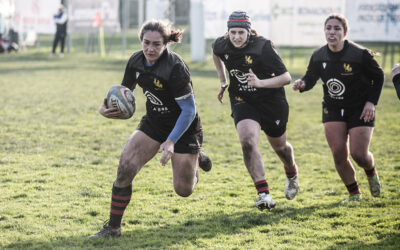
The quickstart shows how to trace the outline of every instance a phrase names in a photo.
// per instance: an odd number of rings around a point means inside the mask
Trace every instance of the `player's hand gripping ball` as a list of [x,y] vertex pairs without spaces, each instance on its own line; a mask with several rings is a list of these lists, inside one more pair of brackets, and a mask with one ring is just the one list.
[[135,99],[131,90],[124,86],[120,85],[113,85],[108,92],[107,97],[107,108],[115,107],[116,108],[121,112],[121,116],[119,118],[123,119],[127,119],[131,118],[135,111],[136,106],[135,105]]

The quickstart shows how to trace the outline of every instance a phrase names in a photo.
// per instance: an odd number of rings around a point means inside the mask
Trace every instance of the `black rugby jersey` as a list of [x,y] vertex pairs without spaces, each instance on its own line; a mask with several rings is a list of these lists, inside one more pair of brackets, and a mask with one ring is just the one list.
[[394,76],[393,79],[393,83],[395,87],[397,94],[397,95],[400,100],[400,74],[398,74]]
[[379,99],[384,79],[384,74],[381,68],[368,50],[355,43],[345,40],[344,48],[339,52],[332,52],[326,45],[316,50],[311,57],[306,74],[302,79],[306,84],[304,91],[309,90],[314,87],[319,77],[323,81],[324,101],[327,105],[331,105],[337,107],[349,107],[362,106],[368,101],[377,104]]
[[[183,98],[193,94],[192,84],[189,71],[187,66],[181,58],[177,54],[166,49],[154,65],[150,66],[145,66],[146,60],[143,51],[136,52],[129,60],[127,64],[122,84],[132,90],[138,85],[142,88],[143,92],[147,99],[146,104],[146,114],[148,118],[162,125],[168,126],[171,130],[176,122],[181,112],[179,105],[175,101],[176,98]],[[195,127],[199,130],[199,118],[196,112],[196,116],[187,132]]]
[[237,49],[230,41],[229,38],[221,37],[217,38],[213,44],[213,53],[222,60],[229,74],[229,80],[230,84],[228,89],[231,96],[238,96],[244,98],[247,102],[256,101],[261,101],[266,98],[285,98],[285,92],[283,87],[277,88],[255,88],[247,85],[247,80],[244,74],[248,73],[250,67],[259,79],[268,79],[285,73],[287,70],[281,59],[275,50],[271,41],[260,36],[258,37],[252,37],[246,47]]
[[393,83],[396,85],[400,85],[400,74],[398,74],[394,76],[393,79]]

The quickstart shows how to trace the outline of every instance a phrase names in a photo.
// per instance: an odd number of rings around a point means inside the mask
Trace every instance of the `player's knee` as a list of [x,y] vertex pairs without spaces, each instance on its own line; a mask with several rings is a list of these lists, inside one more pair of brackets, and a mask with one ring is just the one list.
[[337,164],[342,164],[347,161],[348,157],[348,153],[347,155],[346,151],[340,149],[336,150],[333,149],[332,151],[333,159],[336,165]]
[[351,152],[351,156],[355,162],[359,165],[363,166],[367,164],[368,160],[368,154],[366,154],[361,152],[355,151],[356,152]]
[[281,144],[279,145],[273,146],[274,151],[280,156],[282,157],[286,157],[289,153],[290,156],[291,152],[291,148],[290,144]]
[[243,153],[249,153],[253,151],[255,149],[256,145],[253,141],[253,139],[249,136],[250,137],[245,137],[240,140]]
[[128,183],[132,182],[133,179],[136,174],[137,174],[137,170],[138,168],[134,165],[135,163],[128,159],[123,159],[121,158],[118,169],[117,174],[117,183]]
[[185,184],[179,183],[181,184],[176,184],[174,185],[174,189],[177,195],[181,196],[182,197],[186,197],[190,196],[193,192],[193,187],[194,186]]

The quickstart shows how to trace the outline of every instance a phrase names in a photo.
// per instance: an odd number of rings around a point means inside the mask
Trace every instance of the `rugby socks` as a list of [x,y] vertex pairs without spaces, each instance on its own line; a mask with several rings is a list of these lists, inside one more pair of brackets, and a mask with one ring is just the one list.
[[287,177],[288,178],[290,178],[288,179],[295,177],[293,176],[297,175],[297,166],[295,162],[292,169],[283,168],[285,169],[285,173]]
[[129,203],[131,198],[132,190],[132,185],[123,188],[119,188],[114,185],[113,184],[112,192],[112,196],[110,214],[109,226],[110,226],[114,229],[116,229],[120,227],[122,218],[124,211]]
[[347,189],[350,195],[356,194],[360,194],[361,193],[359,188],[357,182],[354,182],[354,183],[347,185],[346,186]]
[[255,186],[257,190],[258,194],[263,193],[269,194],[269,189],[268,184],[266,180],[266,179],[262,180],[261,180],[254,183]]
[[369,178],[373,177],[376,173],[377,172],[375,167],[369,170],[364,169],[365,172],[368,178]]

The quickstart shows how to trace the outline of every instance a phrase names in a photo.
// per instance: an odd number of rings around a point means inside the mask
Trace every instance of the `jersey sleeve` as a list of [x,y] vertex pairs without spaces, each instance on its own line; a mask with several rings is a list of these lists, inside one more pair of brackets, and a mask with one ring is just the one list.
[[136,86],[136,73],[134,69],[130,66],[130,61],[129,61],[126,66],[125,71],[121,85],[122,85],[132,90],[134,90]]
[[287,72],[287,70],[282,60],[275,49],[273,44],[271,41],[267,41],[264,46],[262,50],[262,62],[264,66],[277,76]]
[[380,96],[384,81],[384,73],[382,69],[378,64],[371,54],[366,50],[364,50],[363,55],[363,73],[369,78],[367,79],[371,79],[371,85],[368,91],[368,98],[367,100],[377,105]]
[[175,99],[183,99],[192,94],[193,92],[192,88],[190,75],[189,71],[187,67],[184,63],[178,63],[173,67],[170,78],[170,84],[168,85],[172,94]]
[[396,74],[398,75],[395,75],[393,79],[393,83],[395,87],[398,98],[400,99],[400,74]]
[[318,70],[317,65],[314,61],[314,54],[310,59],[307,69],[306,73],[302,78],[306,85],[303,91],[302,89],[301,92],[310,90],[311,89],[314,87],[320,77],[318,74]]
[[219,57],[221,57],[223,53],[225,44],[225,40],[224,37],[220,37],[216,39],[212,44],[212,49],[213,53]]

